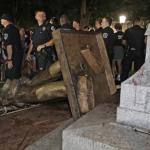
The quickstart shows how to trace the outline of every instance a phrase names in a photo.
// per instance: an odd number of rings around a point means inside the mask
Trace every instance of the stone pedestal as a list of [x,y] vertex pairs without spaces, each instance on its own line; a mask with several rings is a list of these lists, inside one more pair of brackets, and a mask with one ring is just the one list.
[[116,108],[117,106],[113,104],[106,104],[102,105],[102,104],[97,107],[97,108],[80,119],[69,127],[63,131],[63,150],[149,150],[150,148],[150,137],[149,135],[138,132],[137,132],[132,128],[125,126],[120,125],[116,123]]
[[132,126],[143,128],[149,131],[150,129],[150,23],[148,29],[146,33],[147,37],[147,41],[146,58],[145,64],[142,66],[140,70],[121,85],[121,93],[120,106],[117,111],[117,122],[125,124]]

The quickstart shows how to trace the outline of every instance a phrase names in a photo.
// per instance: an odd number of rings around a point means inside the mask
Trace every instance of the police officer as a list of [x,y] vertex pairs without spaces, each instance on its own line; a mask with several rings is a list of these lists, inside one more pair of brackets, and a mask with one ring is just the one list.
[[132,63],[134,62],[134,70],[135,72],[139,70],[142,65],[144,64],[145,54],[145,31],[144,29],[140,27],[140,22],[141,24],[140,18],[136,18],[133,22],[133,27],[130,28],[126,30],[123,40],[124,46],[125,44],[128,48],[125,57],[123,61],[123,66],[122,75],[121,77],[122,81],[126,80],[128,77],[132,67]]
[[4,46],[6,50],[7,57],[7,61],[6,78],[7,80],[5,84],[4,85],[2,90],[5,92],[5,91],[9,90],[9,94],[14,95],[15,95],[16,92],[18,88],[19,83],[19,79],[21,76],[21,67],[22,63],[23,53],[21,46],[21,42],[20,38],[19,31],[13,23],[13,21],[12,17],[8,14],[3,14],[1,18],[1,23],[4,27],[3,34]]
[[51,27],[52,26],[48,23],[46,23],[46,12],[42,10],[37,10],[35,13],[35,18],[38,24],[34,27],[31,39],[31,42],[29,50],[27,56],[27,60],[31,60],[31,54],[33,50],[36,52],[37,65],[38,71],[40,71],[44,70],[47,66],[47,65],[52,63],[52,59],[51,46],[55,45],[54,44],[54,42],[52,38]]
[[112,66],[113,52],[114,37],[114,32],[112,28],[110,27],[112,23],[112,19],[109,17],[104,17],[102,20],[102,29],[103,27],[102,32],[102,34],[106,48],[110,63]]

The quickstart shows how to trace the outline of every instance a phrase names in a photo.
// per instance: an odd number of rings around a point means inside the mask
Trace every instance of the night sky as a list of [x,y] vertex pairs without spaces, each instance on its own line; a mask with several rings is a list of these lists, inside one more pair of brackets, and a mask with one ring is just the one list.
[[[14,17],[17,23],[20,24],[31,24],[35,21],[33,19],[34,15],[34,11],[39,8],[45,9],[47,13],[48,18],[54,16],[58,17],[62,14],[67,14],[71,19],[74,17],[79,18],[80,14],[81,0],[0,0],[0,15],[5,12],[11,13]],[[129,18],[131,18],[135,16],[140,16],[144,18],[145,19],[150,19],[149,11],[150,9],[150,0],[100,0],[87,0],[87,10],[92,13],[91,17],[94,19],[100,16],[110,16],[115,19],[121,14],[125,14]]]

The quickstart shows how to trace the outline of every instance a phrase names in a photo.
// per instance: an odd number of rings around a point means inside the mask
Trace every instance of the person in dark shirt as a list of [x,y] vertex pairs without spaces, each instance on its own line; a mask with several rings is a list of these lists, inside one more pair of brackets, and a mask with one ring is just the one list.
[[6,74],[6,78],[7,80],[5,84],[4,85],[2,90],[5,91],[9,90],[9,94],[11,95],[15,95],[18,88],[19,82],[19,80],[21,76],[21,68],[23,55],[23,51],[21,47],[21,43],[19,31],[13,23],[12,24],[13,20],[12,17],[8,14],[3,14],[1,18],[1,24],[4,26],[3,35],[4,46],[6,50],[7,60],[6,64],[7,64]]
[[27,56],[27,60],[31,61],[31,55],[32,51],[35,51],[36,55],[37,63],[37,67],[38,71],[42,71],[43,70],[49,65],[52,63],[52,52],[51,48],[54,44],[52,37],[51,25],[48,23],[46,23],[46,15],[45,11],[41,10],[37,10],[35,13],[35,18],[38,24],[32,30],[31,42],[29,50]]
[[95,32],[98,33],[102,33],[102,28],[103,30],[102,25],[102,20],[103,19],[99,18],[97,20],[96,18],[95,25],[95,29],[96,27]]
[[60,26],[61,24],[60,28],[63,29],[70,29],[68,30],[72,29],[72,25],[71,27],[70,22],[67,16],[66,15],[62,15],[60,18]]
[[74,30],[78,31],[82,30],[80,28],[80,21],[78,19],[74,19],[72,23],[72,26]]
[[25,42],[26,39],[25,34],[26,36],[25,29],[26,28],[21,27],[19,30],[21,42],[22,49],[23,49],[25,54],[26,50],[26,40]]
[[132,63],[134,62],[134,70],[135,72],[139,70],[142,65],[144,64],[145,56],[145,35],[145,31],[144,29],[140,27],[140,22],[141,24],[140,18],[136,18],[133,23],[133,27],[130,28],[126,30],[123,41],[124,45],[128,46],[128,48],[125,57],[123,61],[123,70],[121,78],[122,81],[125,81],[128,77],[132,67]]
[[123,43],[122,45],[124,33],[122,31],[122,25],[120,23],[116,23],[115,25],[116,33],[114,35],[114,40],[113,55],[114,53],[113,58],[113,67],[114,75],[117,76],[116,81],[120,82],[121,81],[122,65],[122,61],[124,57],[124,48]]
[[113,53],[114,36],[114,32],[112,28],[110,27],[112,23],[112,19],[108,17],[104,17],[102,20],[102,29],[103,27],[102,32],[102,34],[106,48],[109,60],[111,65],[112,65]]
[[53,17],[49,20],[51,21],[49,22],[51,26],[51,30],[54,31],[60,28],[59,19],[55,18],[57,17]]

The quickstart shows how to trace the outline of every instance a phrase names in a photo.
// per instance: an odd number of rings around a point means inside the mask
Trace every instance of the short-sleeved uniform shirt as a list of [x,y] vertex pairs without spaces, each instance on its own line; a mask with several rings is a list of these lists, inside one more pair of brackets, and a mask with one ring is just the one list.
[[31,38],[32,40],[33,45],[33,49],[36,50],[38,46],[44,44],[52,39],[52,37],[51,24],[48,23],[48,24],[45,23],[43,24],[39,26],[40,25],[35,26],[32,30],[33,33]]
[[115,33],[114,36],[114,46],[123,46],[122,43],[124,35],[125,34],[121,31],[119,31]]
[[20,36],[19,31],[16,27],[15,25],[11,24],[9,25],[4,29],[3,34],[4,46],[7,47],[8,45],[12,45],[13,51],[13,56],[16,54],[17,55],[21,53],[22,53],[21,44]]
[[126,40],[130,50],[135,50],[136,52],[140,54],[144,54],[145,46],[145,37],[144,33],[145,35],[145,31],[144,29],[137,25],[134,26],[126,30],[125,34],[123,39]]
[[112,59],[113,50],[114,40],[114,32],[112,28],[108,27],[107,27],[103,29],[102,30],[102,34],[106,48],[109,58],[110,59]]
[[122,31],[117,31],[119,32],[114,33],[114,42],[113,55],[113,59],[116,60],[122,60],[124,56],[124,47],[122,43],[124,34]]
[[37,52],[37,48],[38,46],[46,43],[50,41],[51,39],[52,41],[52,29],[51,31],[52,25],[49,23],[43,23],[43,24],[39,26],[40,25],[36,25],[32,30],[32,35],[31,39],[33,44],[33,51],[37,53],[34,54],[36,54],[37,66],[38,70],[43,70],[48,66],[46,65],[50,65],[52,62],[52,58],[53,46],[51,46],[43,48],[43,50],[39,52]]
[[[7,78],[12,79],[16,79],[20,78],[21,74],[21,67],[22,63],[23,51],[21,45],[21,43],[19,31],[16,27],[15,25],[11,24],[9,25],[4,29],[3,34],[3,39],[5,48],[7,48],[7,46],[11,45],[12,47],[12,56],[11,60],[12,58],[13,68],[11,69],[7,69],[6,74]],[[7,50],[6,53],[7,55]]]
[[97,33],[102,33],[103,29],[102,27],[99,28],[94,31]]

